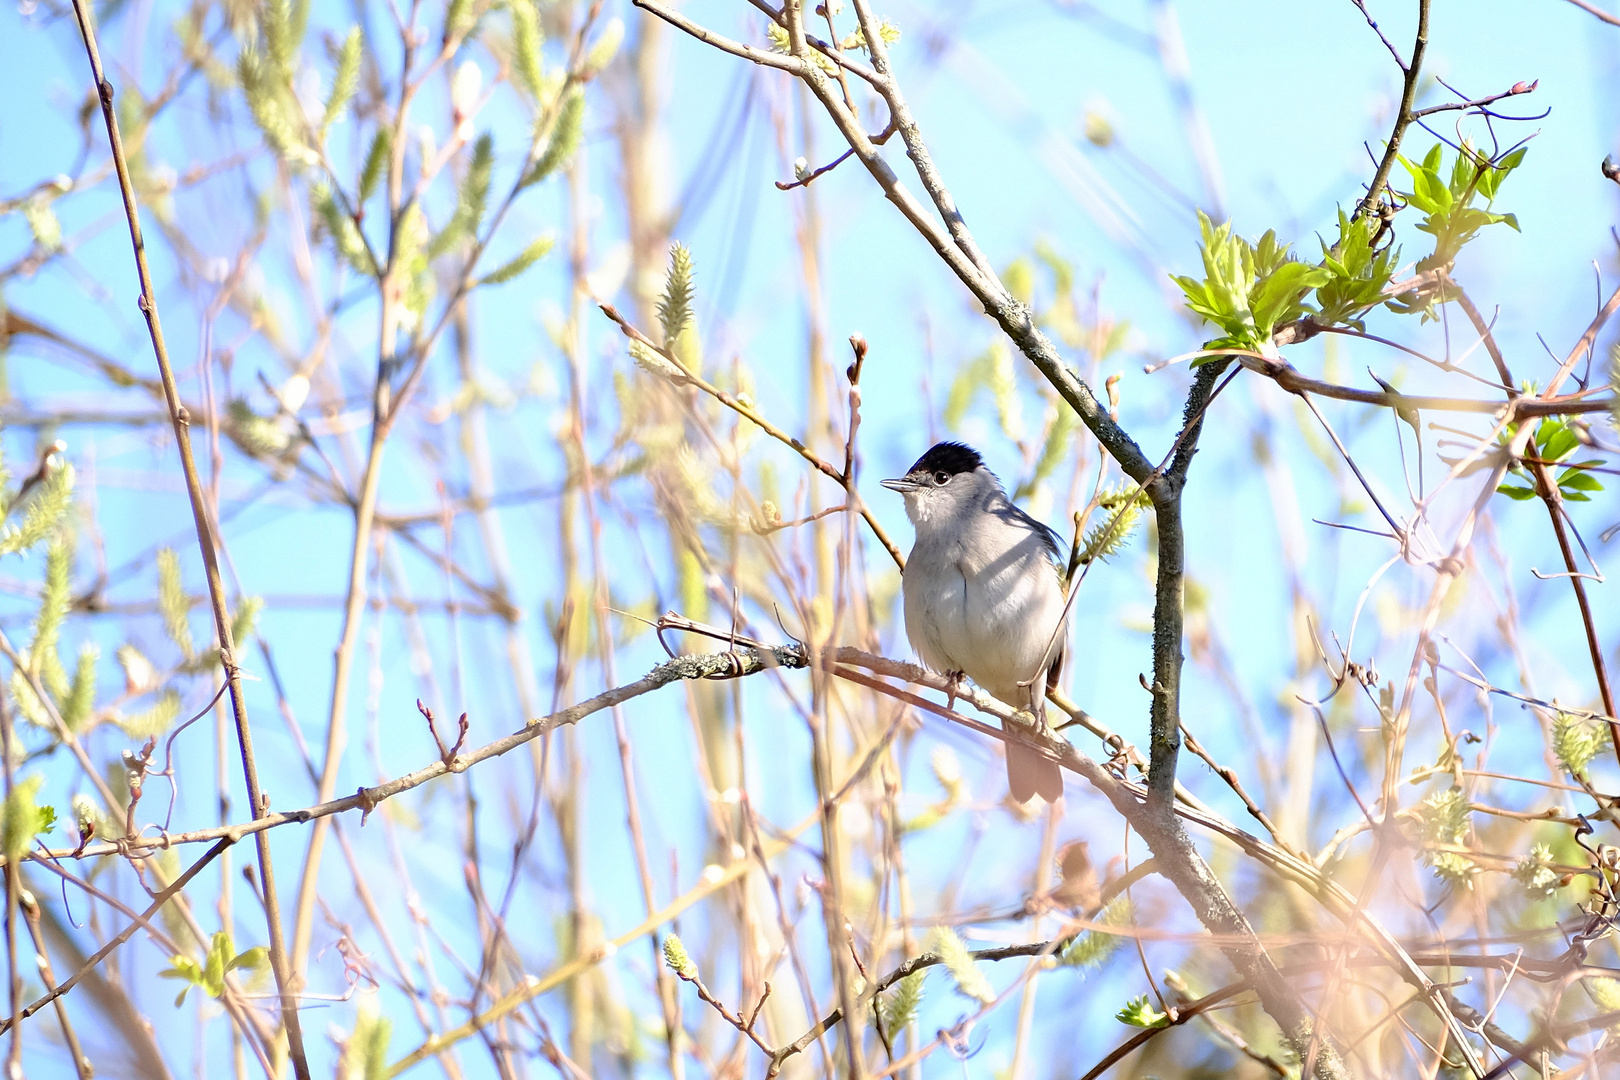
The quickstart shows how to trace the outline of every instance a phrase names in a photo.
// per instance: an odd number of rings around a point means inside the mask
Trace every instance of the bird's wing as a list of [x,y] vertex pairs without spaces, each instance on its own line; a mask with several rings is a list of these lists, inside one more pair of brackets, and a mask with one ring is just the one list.
[[1005,518],[1033,531],[1042,543],[1049,557],[1061,574],[1066,567],[1067,556],[1062,539],[1052,528],[1028,514],[1008,499],[1001,513]]

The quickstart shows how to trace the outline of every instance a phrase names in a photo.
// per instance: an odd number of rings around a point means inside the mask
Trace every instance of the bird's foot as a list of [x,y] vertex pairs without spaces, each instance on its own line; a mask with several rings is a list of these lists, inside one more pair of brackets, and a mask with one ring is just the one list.
[[961,670],[956,670],[945,673],[945,677],[947,681],[946,691],[947,697],[947,711],[954,710],[954,703],[966,680],[965,672]]
[[1018,725],[1039,732],[1044,729],[1044,725],[1040,717],[1033,710],[1022,708],[1015,710],[1010,719]]

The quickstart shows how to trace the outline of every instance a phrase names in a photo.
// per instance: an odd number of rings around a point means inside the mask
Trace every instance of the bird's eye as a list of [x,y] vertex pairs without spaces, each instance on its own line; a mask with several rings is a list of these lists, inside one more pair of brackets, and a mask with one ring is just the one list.
[[950,479],[950,474],[944,471],[935,472],[934,478],[937,485],[945,485]]

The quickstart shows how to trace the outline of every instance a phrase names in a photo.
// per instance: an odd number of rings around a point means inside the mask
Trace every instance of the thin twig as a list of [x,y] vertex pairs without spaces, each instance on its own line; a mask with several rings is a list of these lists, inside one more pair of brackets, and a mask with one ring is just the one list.
[[[1403,86],[1400,104],[1385,151],[1366,194],[1359,204],[1356,214],[1357,218],[1376,213],[1384,190],[1397,157],[1402,138],[1414,119],[1414,104],[1421,77],[1423,61],[1427,45],[1430,7],[1430,0],[1418,0],[1418,17],[1416,33],[1410,61],[1403,66]],[[1372,24],[1382,40],[1384,35]],[[1394,47],[1390,46],[1391,54],[1395,53]],[[1401,62],[1397,53],[1396,62]]]
[[[1595,390],[1547,397],[1518,396],[1509,401],[1412,395],[1397,392],[1364,390],[1323,381],[1303,375],[1289,363],[1248,351],[1220,350],[1217,354],[1233,356],[1248,369],[1271,379],[1284,389],[1297,394],[1313,394],[1328,398],[1393,408],[1508,416],[1509,422],[1544,416],[1589,414],[1608,411],[1615,405],[1612,397],[1594,397]],[[1200,352],[1195,355],[1218,355]]]
[[766,983],[762,994],[746,1021],[740,1014],[731,1012],[721,1001],[714,997],[695,971],[689,972],[677,972],[678,977],[693,986],[701,1000],[710,1005],[724,1019],[769,1056],[774,1058],[776,1051],[757,1032],[754,1025],[770,991],[770,983]]
[[[83,977],[157,915],[164,905],[184,888],[195,876],[218,856],[236,842],[238,836],[226,835],[157,895],[147,910],[111,939],[66,980],[10,1018],[0,1021],[0,1034],[9,1030],[18,1019],[26,1019],[71,990]],[[249,830],[239,829],[242,834]]]
[[[749,420],[771,437],[791,448],[821,473],[848,489],[846,476],[800,440],[775,425],[750,404],[719,388],[687,369],[671,351],[654,343],[609,303],[599,303],[599,309],[619,327],[626,337],[646,348],[651,349],[675,368],[666,378],[675,385],[692,385]],[[858,509],[863,519],[898,567],[904,568],[904,557],[868,508],[863,505]]]
[[[231,619],[218,567],[217,551],[198,472],[190,446],[189,414],[182,403],[166,349],[142,233],[136,197],[125,156],[114,104],[114,88],[103,72],[95,31],[83,0],[74,0],[74,10],[85,44],[117,174],[141,288],[140,306],[146,321],[178,447],[210,597],[222,668],[228,684],[251,814],[258,815],[266,811],[258,779],[250,726],[236,661]],[[282,1020],[297,1080],[311,1080],[281,926],[269,836],[261,832],[257,838],[257,853],[264,896],[270,958],[280,998]]]
[[1587,0],[1568,0],[1573,4],[1602,21],[1611,25],[1620,26],[1620,16],[1608,13]]
[[1463,289],[1447,276],[1447,283],[1456,300],[1467,316],[1478,334],[1494,364],[1502,384],[1508,388],[1507,393],[1510,398],[1518,397],[1519,393],[1503,356],[1494,338],[1491,325],[1486,321]]
[[1281,837],[1276,826],[1245,790],[1234,770],[1219,764],[1183,724],[1181,730],[1187,749],[1203,760],[1228,785],[1244,804],[1245,808],[1267,831],[1280,847],[1299,853]]
[[[641,679],[609,690],[544,717],[528,721],[521,729],[482,746],[451,757],[448,761],[439,758],[420,769],[347,796],[297,810],[267,813],[247,822],[158,837],[129,837],[118,842],[87,845],[77,857],[103,856],[255,834],[289,823],[312,822],[358,809],[366,816],[384,801],[444,775],[463,772],[485,760],[502,755],[545,734],[573,724],[594,713],[651,692],[676,681],[690,679],[726,679],[755,674],[773,668],[804,668],[803,652],[795,645],[764,649],[744,648],[729,652],[681,656],[658,666]],[[40,859],[76,857],[72,848],[38,855]]]
[[[58,988],[50,962],[45,939],[40,926],[41,911],[38,904],[30,899],[25,905],[24,912],[34,946],[41,980],[48,992],[53,992]],[[93,1066],[84,1053],[65,1006],[59,997],[53,1004],[68,1052],[72,1060],[79,1080],[91,1080],[94,1074]]]
[[1614,751],[1620,760],[1620,712],[1617,708],[1607,673],[1605,657],[1584,583],[1584,575],[1579,572],[1564,519],[1563,498],[1550,466],[1538,462],[1530,466],[1536,481],[1537,493],[1548,510],[1554,532],[1578,605],[1595,678],[1606,715],[1604,719],[1608,726]]

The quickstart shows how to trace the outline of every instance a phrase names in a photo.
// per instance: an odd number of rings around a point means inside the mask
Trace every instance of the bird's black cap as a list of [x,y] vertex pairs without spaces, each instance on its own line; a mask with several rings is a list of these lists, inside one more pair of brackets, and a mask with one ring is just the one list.
[[984,464],[981,455],[971,447],[957,442],[944,441],[933,446],[910,468],[909,474],[922,473],[933,474],[942,472],[951,475],[973,472]]

